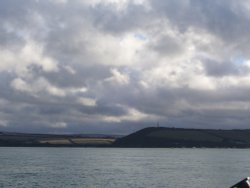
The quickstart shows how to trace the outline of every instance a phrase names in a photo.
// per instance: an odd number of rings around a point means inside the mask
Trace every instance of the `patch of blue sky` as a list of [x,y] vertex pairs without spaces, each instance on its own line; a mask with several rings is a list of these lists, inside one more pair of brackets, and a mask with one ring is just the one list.
[[134,37],[138,40],[142,41],[146,41],[148,38],[144,35],[139,33],[135,33],[137,34],[134,34]]
[[245,62],[249,59],[243,56],[237,56],[233,58],[232,57],[232,62],[237,65],[241,65],[245,63],[243,62]]

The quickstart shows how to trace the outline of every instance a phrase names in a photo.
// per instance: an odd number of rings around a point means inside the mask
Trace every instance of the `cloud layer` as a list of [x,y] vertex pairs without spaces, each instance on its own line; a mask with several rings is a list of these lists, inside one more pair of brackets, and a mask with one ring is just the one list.
[[214,1],[206,0],[93,0],[89,1],[81,0],[1,0],[0,6],[0,130],[10,131],[56,133],[96,133],[125,134],[143,127],[155,125],[159,121],[162,126],[197,128],[213,128],[228,129],[249,128],[250,122],[250,52],[248,46],[250,42],[250,3],[245,1],[223,0]]

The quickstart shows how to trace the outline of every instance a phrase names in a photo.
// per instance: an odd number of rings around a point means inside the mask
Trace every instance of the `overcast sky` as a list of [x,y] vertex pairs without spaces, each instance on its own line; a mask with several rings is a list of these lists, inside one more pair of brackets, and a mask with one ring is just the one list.
[[250,128],[250,1],[220,0],[67,0],[0,0],[0,130],[7,131],[50,133],[87,133],[126,134],[144,127],[153,126],[159,121],[161,126],[195,128],[232,129]]

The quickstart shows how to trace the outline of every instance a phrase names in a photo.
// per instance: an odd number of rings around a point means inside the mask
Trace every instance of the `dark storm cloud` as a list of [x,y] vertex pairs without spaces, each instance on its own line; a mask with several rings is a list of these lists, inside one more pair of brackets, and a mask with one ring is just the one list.
[[250,122],[248,117],[250,106],[250,99],[248,94],[250,90],[250,69],[248,44],[250,40],[249,33],[249,3],[230,0],[211,1],[207,0],[186,0],[174,1],[170,0],[118,1],[113,0],[99,1],[74,1],[60,0],[28,1],[2,0],[0,4],[0,130],[28,132],[64,132],[72,133],[81,132],[125,134],[147,126],[153,126],[158,120],[163,125],[175,127],[212,128],[247,128]]

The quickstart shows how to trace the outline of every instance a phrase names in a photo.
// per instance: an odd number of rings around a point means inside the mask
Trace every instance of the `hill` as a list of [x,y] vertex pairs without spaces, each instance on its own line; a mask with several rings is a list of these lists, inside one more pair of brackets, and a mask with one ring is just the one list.
[[190,148],[194,147],[221,148],[250,148],[250,130],[220,130],[198,129],[187,129],[155,127],[146,128],[136,132],[124,137],[117,139],[113,144],[114,146],[119,147],[171,147],[175,148],[184,147]]

